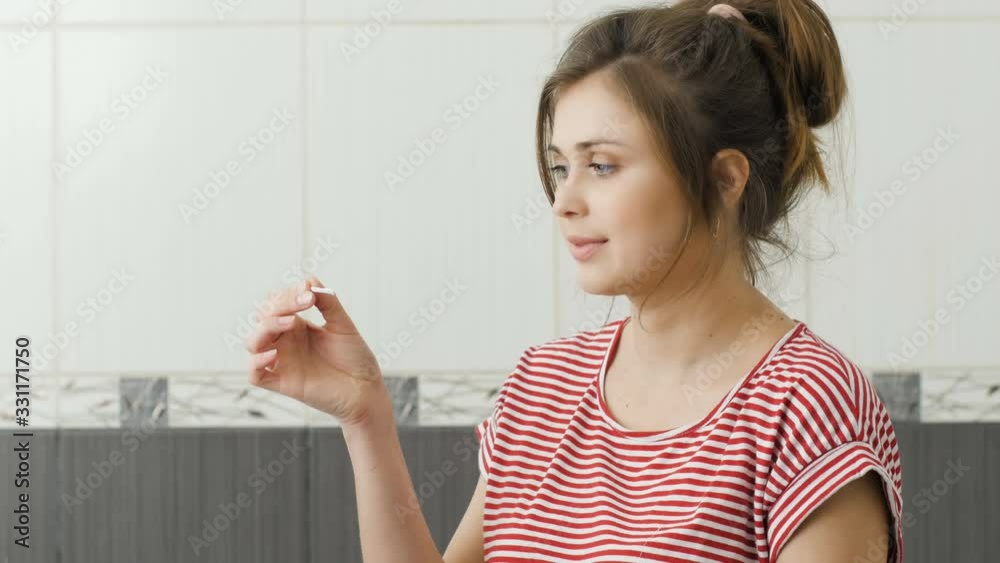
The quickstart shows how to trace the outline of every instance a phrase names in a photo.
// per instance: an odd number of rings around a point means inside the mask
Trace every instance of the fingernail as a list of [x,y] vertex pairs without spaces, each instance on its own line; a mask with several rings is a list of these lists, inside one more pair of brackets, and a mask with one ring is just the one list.
[[283,325],[287,325],[286,326],[292,323],[293,317],[294,316],[287,316],[279,318],[279,322]]
[[312,294],[307,292],[300,295],[297,300],[298,304],[304,305],[309,303]]

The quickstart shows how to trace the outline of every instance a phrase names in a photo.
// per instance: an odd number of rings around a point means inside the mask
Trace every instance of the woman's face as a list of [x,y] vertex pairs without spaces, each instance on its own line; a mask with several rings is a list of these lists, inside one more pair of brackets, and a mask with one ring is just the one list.
[[[589,294],[640,296],[653,289],[673,262],[684,238],[688,213],[688,206],[677,177],[663,162],[640,117],[609,82],[605,73],[599,72],[590,75],[564,91],[554,109],[552,142],[549,153],[556,185],[553,208],[561,232],[577,264],[579,284],[582,290]],[[685,260],[677,265],[663,284],[672,286],[683,283],[696,274],[685,263],[690,255],[685,251]],[[697,247],[696,232],[692,224],[691,251]]]

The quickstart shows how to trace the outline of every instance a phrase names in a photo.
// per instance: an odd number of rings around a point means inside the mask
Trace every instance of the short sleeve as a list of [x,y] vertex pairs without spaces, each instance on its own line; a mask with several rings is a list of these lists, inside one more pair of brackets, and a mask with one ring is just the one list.
[[492,462],[496,433],[497,422],[502,414],[504,397],[503,393],[504,387],[501,387],[501,393],[494,402],[492,411],[490,415],[479,423],[475,428],[476,437],[479,444],[478,462],[480,474],[484,478],[488,477]]
[[497,441],[497,437],[503,415],[504,408],[514,379],[527,356],[535,347],[523,350],[518,360],[517,367],[505,378],[500,387],[493,405],[490,415],[478,423],[475,428],[476,438],[479,444],[478,463],[480,473],[485,479],[489,476],[492,466]]
[[856,365],[843,361],[826,363],[822,370],[811,370],[795,379],[783,401],[770,474],[767,483],[769,498],[773,499],[766,511],[766,533],[772,563],[803,521],[824,502],[849,483],[871,472],[878,474],[892,521],[881,545],[888,550],[890,563],[901,563],[903,554],[901,472],[895,432],[886,410],[869,381]]

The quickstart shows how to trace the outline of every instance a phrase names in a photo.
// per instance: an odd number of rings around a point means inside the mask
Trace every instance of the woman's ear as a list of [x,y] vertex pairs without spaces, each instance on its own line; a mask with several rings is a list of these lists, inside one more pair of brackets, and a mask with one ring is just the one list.
[[732,207],[740,200],[749,178],[749,162],[743,153],[734,149],[723,149],[714,156],[711,165],[711,174],[714,181],[719,190],[723,204],[727,207]]

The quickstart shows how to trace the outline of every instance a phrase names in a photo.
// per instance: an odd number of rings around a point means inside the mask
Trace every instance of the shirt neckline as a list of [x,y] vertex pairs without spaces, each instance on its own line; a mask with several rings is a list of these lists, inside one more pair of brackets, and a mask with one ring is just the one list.
[[615,435],[630,440],[644,443],[661,442],[689,434],[711,420],[726,406],[745,384],[783,348],[786,343],[798,335],[806,326],[804,322],[793,318],[795,325],[780,338],[771,348],[732,388],[704,417],[695,422],[665,430],[635,430],[624,427],[612,417],[604,396],[605,377],[608,364],[616,351],[624,326],[630,321],[631,315],[619,321],[614,325],[612,338],[605,352],[596,382],[597,387],[598,409],[603,420],[608,424]]

